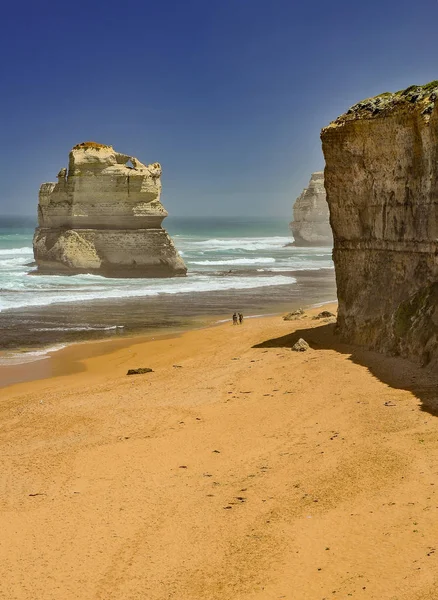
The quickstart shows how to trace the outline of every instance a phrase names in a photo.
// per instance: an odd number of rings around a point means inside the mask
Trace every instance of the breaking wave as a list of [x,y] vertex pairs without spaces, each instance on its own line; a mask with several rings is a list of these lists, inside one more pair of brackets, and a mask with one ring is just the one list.
[[251,251],[258,250],[265,250],[282,248],[291,241],[291,238],[277,236],[275,237],[249,238],[211,239],[192,243],[195,248],[201,248],[204,252],[208,252],[239,250]]
[[240,258],[224,260],[215,260],[193,261],[189,264],[202,265],[209,265],[213,266],[224,265],[240,265],[263,264],[270,264],[276,262],[276,258],[266,257],[259,257],[255,258]]
[[225,277],[195,275],[182,279],[173,279],[151,284],[149,279],[150,288],[141,283],[133,283],[131,287],[118,284],[117,280],[106,280],[115,287],[104,288],[103,286],[98,289],[92,287],[88,290],[79,291],[74,289],[66,290],[35,290],[32,295],[19,294],[15,295],[9,294],[0,299],[0,312],[9,309],[39,306],[44,306],[61,303],[74,303],[105,299],[118,299],[155,296],[163,294],[179,294],[231,290],[239,290],[282,285],[288,285],[296,283],[296,279],[290,276],[278,275],[269,277],[249,276]]
[[14,256],[18,254],[25,254],[30,256],[31,254],[33,257],[33,249],[28,247],[24,247],[20,248],[9,248],[11,249],[6,248],[0,249],[0,256],[6,256],[4,255]]

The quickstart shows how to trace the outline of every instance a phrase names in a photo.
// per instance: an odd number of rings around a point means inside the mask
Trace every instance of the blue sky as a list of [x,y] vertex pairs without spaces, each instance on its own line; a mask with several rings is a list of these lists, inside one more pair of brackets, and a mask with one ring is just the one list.
[[343,0],[303,2],[280,0],[173,0],[122,2],[96,0],[19,2],[3,4],[0,26],[0,71],[2,86],[0,97],[0,214],[35,214],[40,182],[53,181],[59,169],[67,164],[68,150],[85,139],[106,143],[145,162],[163,163],[163,203],[172,215],[243,215],[290,216],[292,203],[313,172],[323,168],[319,130],[360,99],[438,78],[438,46],[435,41],[438,18],[438,0],[372,0],[357,2]]

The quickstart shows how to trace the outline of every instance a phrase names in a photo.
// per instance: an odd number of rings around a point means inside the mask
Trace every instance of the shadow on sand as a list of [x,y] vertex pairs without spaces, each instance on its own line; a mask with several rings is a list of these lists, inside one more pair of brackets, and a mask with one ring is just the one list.
[[301,338],[305,339],[314,350],[332,350],[342,354],[348,354],[351,361],[367,368],[373,376],[393,388],[407,390],[414,394],[421,401],[421,410],[438,417],[438,378],[436,374],[405,359],[398,357],[390,357],[352,345],[341,342],[335,332],[335,325],[330,324],[306,329],[300,329],[284,336],[267,340],[254,346],[254,348],[290,348]]

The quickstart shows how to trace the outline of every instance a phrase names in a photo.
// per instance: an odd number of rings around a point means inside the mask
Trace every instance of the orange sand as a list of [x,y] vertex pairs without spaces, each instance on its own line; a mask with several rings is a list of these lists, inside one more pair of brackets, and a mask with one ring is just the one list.
[[[246,320],[242,326],[224,325],[158,341],[134,343],[76,363],[72,373],[0,389],[0,599],[57,600],[320,600],[352,598],[384,600],[436,600],[438,596],[438,380],[412,364],[340,345],[330,326],[310,319],[285,323],[280,317]],[[82,347],[73,347],[60,353],[67,373]],[[301,336],[313,346],[307,353],[293,353],[289,347]],[[153,374],[126,377],[127,368],[151,366]]]

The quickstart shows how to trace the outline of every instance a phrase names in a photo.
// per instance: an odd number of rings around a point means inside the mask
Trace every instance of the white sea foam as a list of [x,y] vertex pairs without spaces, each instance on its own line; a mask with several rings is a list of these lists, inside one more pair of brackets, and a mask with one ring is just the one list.
[[0,256],[7,255],[13,257],[19,254],[33,255],[33,251],[32,248],[28,247],[24,247],[20,248],[0,249]]
[[214,252],[222,250],[244,250],[248,251],[259,250],[267,250],[277,248],[282,248],[292,240],[288,237],[283,237],[278,236],[274,237],[250,238],[211,239],[192,243],[195,248],[201,248],[206,252]]
[[[109,279],[101,275],[90,273],[85,273],[76,276],[76,279],[83,279],[87,280],[88,279],[104,281],[109,281]],[[61,276],[59,277],[64,277],[65,279],[65,276]]]
[[5,267],[9,268],[10,267],[23,266],[29,263],[30,259],[28,256],[24,256],[26,257],[16,257],[14,258],[12,257],[0,259],[0,269]]
[[67,332],[72,331],[76,332],[85,331],[107,331],[119,329],[123,329],[124,327],[123,325],[105,326],[106,325],[98,326],[85,326],[76,326],[54,327],[35,328],[31,331],[40,332],[45,332],[60,331]]
[[43,360],[49,358],[49,355],[62,349],[66,347],[66,344],[58,344],[53,346],[37,350],[32,351],[4,353],[0,355],[0,365],[11,365],[22,364],[39,360]]
[[[43,306],[61,303],[73,303],[113,298],[118,299],[157,296],[163,294],[170,294],[193,293],[228,290],[239,290],[293,284],[297,281],[294,277],[280,275],[269,277],[225,277],[193,275],[183,279],[173,279],[151,284],[151,280],[147,280],[152,287],[146,287],[144,283],[136,284],[140,287],[123,287],[103,288],[97,291],[94,286],[88,291],[78,293],[77,290],[71,289],[66,292],[62,290],[40,293],[37,289],[30,297],[20,294],[7,294],[0,298],[0,312],[5,310],[24,307]],[[110,280],[114,285],[114,280]]]
[[304,263],[300,264],[293,264],[285,265],[281,267],[273,267],[265,270],[267,271],[281,273],[279,272],[302,271],[310,271],[329,270],[333,270],[335,265],[331,264],[314,266],[310,262],[307,264]]
[[241,258],[222,260],[213,260],[195,261],[191,261],[190,264],[201,265],[241,265],[264,264],[268,264],[275,263],[277,259],[270,257],[259,257],[255,258]]

